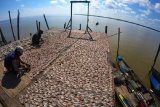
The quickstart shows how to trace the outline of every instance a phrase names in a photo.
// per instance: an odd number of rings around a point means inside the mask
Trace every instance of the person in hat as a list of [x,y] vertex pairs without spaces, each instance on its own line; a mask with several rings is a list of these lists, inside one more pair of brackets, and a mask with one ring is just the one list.
[[23,51],[24,51],[23,47],[19,46],[17,46],[15,50],[9,53],[5,56],[4,63],[4,67],[5,67],[7,71],[5,72],[14,72],[19,73],[20,71],[21,69],[22,71],[22,67],[25,68],[23,67],[28,68],[30,68],[30,65],[24,62],[20,59],[20,56],[23,55]]
[[35,46],[39,46],[40,42],[42,42],[43,41],[41,37],[41,36],[43,33],[42,29],[41,31],[40,29],[38,32],[33,35],[32,40],[32,45]]

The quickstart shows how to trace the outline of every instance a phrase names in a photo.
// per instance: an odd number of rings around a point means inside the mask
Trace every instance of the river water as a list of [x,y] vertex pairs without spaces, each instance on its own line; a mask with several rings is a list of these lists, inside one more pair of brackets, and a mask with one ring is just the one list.
[[[135,25],[119,21],[109,19],[93,17],[90,17],[89,25],[92,30],[98,32],[104,32],[105,30],[105,26],[108,26],[108,32],[107,36],[109,36],[114,34],[118,32],[118,27],[120,27],[122,34],[121,32],[120,45],[120,53],[144,83],[148,88],[150,88],[148,75],[148,71],[149,71],[153,62],[158,46],[160,42],[160,33],[153,31],[149,29],[145,28]],[[35,17],[29,17],[21,18],[20,21],[20,34],[21,38],[23,38],[28,37],[31,32],[32,34],[36,32],[36,20],[40,21],[41,23],[41,29],[43,30],[47,30],[47,29],[43,16],[39,16]],[[70,17],[66,16],[46,16],[47,19],[50,27],[55,28],[63,28],[65,22],[67,23],[68,22]],[[9,20],[4,20],[6,21],[0,21],[0,26],[5,36],[8,41],[12,41],[13,39],[10,27]],[[82,24],[82,30],[85,30],[86,22],[87,21],[85,16],[73,16],[73,28],[75,29],[79,29],[79,24]],[[110,47],[112,55],[112,59],[115,61],[117,46],[117,40],[118,36],[116,35],[114,36],[109,37]],[[160,70],[160,56],[159,54],[155,67],[159,72]],[[16,30],[16,19],[13,19],[13,26],[15,33],[15,35],[17,35]],[[96,22],[100,22],[98,26],[96,26]]]

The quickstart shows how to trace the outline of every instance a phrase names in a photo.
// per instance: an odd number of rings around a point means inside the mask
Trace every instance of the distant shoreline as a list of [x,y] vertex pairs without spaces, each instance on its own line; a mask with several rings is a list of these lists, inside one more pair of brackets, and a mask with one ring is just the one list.
[[[102,16],[94,15],[88,15],[94,17],[105,18],[115,20],[124,22],[132,24],[146,28],[147,28],[154,31],[159,32],[160,32],[160,30],[158,30],[154,28],[150,27],[137,23],[126,20],[115,18]],[[74,14],[76,15],[87,16],[86,14]]]
[[[20,18],[32,18],[43,17],[43,15],[40,15],[36,16],[20,16]],[[71,17],[69,16],[57,15],[45,15],[48,17],[54,17],[54,16],[58,17],[56,16],[61,17],[59,16],[66,17]],[[0,23],[5,21],[9,21],[9,17],[8,19],[3,19],[1,20],[0,18]],[[13,20],[17,20],[17,18],[15,17],[13,18],[11,19]]]

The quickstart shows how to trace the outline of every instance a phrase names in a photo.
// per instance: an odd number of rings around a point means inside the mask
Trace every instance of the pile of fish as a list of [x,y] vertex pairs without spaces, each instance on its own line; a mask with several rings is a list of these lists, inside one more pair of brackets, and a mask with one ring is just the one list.
[[32,80],[35,76],[44,71],[45,68],[50,65],[51,61],[52,62],[64,52],[62,51],[65,51],[70,45],[74,43],[75,39],[66,39],[67,37],[66,33],[65,33],[61,35],[57,34],[59,33],[48,32],[50,33],[46,33],[43,37],[44,42],[41,46],[40,48],[33,48],[25,52],[24,53],[22,57],[22,60],[31,65],[30,77]]
[[81,33],[73,32],[72,36],[76,37],[74,38],[67,38],[67,33],[56,33],[52,34],[52,32],[48,32],[48,36],[44,38],[45,43],[41,47],[40,49],[31,49],[30,51],[26,51],[23,57],[27,62],[31,64],[31,68],[30,74],[33,79],[42,69],[44,71],[42,75],[38,78],[28,87],[27,87],[25,91],[19,95],[19,99],[21,103],[27,107],[29,106],[50,107],[57,107],[55,106],[64,107],[74,106],[81,107],[85,106],[96,107],[102,106],[107,107],[114,107],[114,96],[113,81],[112,70],[111,66],[108,61],[108,57],[109,47],[108,41],[104,34],[100,33],[93,33],[93,37],[95,41],[84,40],[80,39],[75,38],[89,38],[87,36]]

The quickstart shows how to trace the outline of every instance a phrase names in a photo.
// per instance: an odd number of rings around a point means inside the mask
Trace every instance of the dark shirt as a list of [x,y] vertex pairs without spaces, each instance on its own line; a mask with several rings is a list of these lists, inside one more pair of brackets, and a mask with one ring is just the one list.
[[15,51],[13,51],[9,53],[5,56],[5,61],[10,62],[11,62],[16,59],[16,55]]
[[12,64],[13,60],[14,60],[18,59],[16,55],[16,53],[17,52],[13,51],[9,53],[5,56],[4,65],[5,66],[7,70],[14,70],[13,63]]
[[40,41],[41,38],[41,34],[37,34],[37,33],[33,35],[32,40],[32,45],[38,45]]

